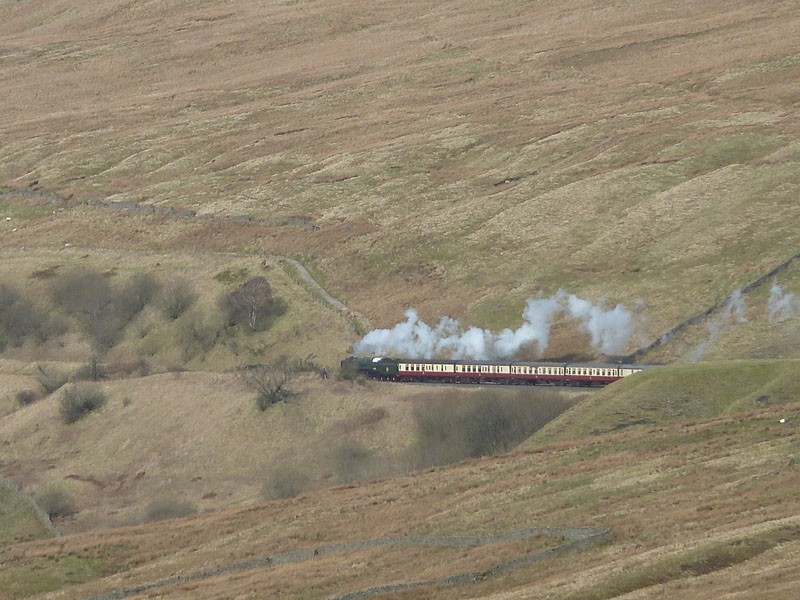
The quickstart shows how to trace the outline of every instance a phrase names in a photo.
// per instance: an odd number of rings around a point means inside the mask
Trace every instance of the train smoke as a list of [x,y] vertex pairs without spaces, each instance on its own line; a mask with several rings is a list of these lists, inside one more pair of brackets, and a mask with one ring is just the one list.
[[606,354],[614,354],[620,351],[633,332],[633,314],[621,304],[609,310],[561,290],[549,298],[528,298],[523,314],[524,323],[517,329],[505,329],[498,333],[475,327],[464,329],[457,320],[445,316],[434,328],[420,320],[417,312],[412,309],[405,312],[406,320],[390,329],[377,329],[367,334],[354,348],[355,353],[377,355],[390,354],[413,357],[430,357],[449,356],[455,359],[468,358],[480,360],[511,358],[523,347],[534,343],[540,356],[548,346],[550,330],[556,316],[566,314],[578,320],[581,328],[590,334],[592,346]]
[[770,297],[767,306],[767,313],[769,322],[782,322],[800,314],[800,303],[793,292],[785,293],[777,283],[773,283],[770,292]]
[[581,328],[590,333],[592,346],[605,354],[615,354],[621,349],[633,332],[632,313],[619,304],[613,310],[605,310],[586,300],[570,295],[568,299],[568,308],[570,315],[581,320]]
[[718,338],[728,329],[735,324],[747,323],[748,319],[744,316],[746,308],[741,289],[739,289],[723,302],[722,309],[717,315],[706,322],[707,338],[697,346],[692,356],[692,360],[699,360],[705,353],[707,346]]

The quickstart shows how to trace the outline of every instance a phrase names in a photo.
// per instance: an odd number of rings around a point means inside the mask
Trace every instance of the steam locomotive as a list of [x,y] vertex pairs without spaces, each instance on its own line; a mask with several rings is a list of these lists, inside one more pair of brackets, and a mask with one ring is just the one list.
[[412,359],[397,359],[381,357],[351,357],[341,361],[341,370],[372,379],[409,382],[464,383],[481,383],[531,385],[596,386],[603,386],[651,367],[646,365],[615,364],[487,361]]

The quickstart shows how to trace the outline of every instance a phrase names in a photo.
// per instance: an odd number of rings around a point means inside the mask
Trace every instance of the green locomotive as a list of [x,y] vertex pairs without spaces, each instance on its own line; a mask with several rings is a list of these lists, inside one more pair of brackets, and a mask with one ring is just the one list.
[[355,375],[359,375],[374,379],[385,380],[395,380],[398,372],[398,361],[394,359],[381,357],[348,357],[341,362],[341,367],[343,372],[350,372]]

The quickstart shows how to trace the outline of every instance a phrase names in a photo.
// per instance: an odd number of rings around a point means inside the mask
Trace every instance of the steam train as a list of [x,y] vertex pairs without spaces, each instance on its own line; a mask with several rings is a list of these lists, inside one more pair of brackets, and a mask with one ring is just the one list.
[[651,367],[645,365],[615,364],[485,361],[414,359],[397,359],[381,357],[349,357],[340,362],[342,370],[372,379],[409,382],[462,383],[482,383],[528,385],[603,386]]

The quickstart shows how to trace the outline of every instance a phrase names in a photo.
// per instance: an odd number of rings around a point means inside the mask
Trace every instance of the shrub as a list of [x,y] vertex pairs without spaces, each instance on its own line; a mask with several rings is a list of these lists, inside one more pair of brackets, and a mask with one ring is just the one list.
[[201,311],[194,309],[185,313],[176,324],[176,342],[181,351],[184,364],[199,354],[203,359],[219,339],[221,325],[214,318],[204,315]]
[[571,403],[558,393],[535,390],[516,391],[500,390],[486,391],[470,394],[459,391],[447,392],[435,398],[423,397],[413,412],[417,430],[417,441],[413,451],[412,461],[416,468],[450,463],[469,457],[476,457],[508,451],[570,407]]
[[144,522],[150,522],[187,516],[196,512],[196,508],[191,502],[178,500],[167,497],[161,497],[152,500],[145,509]]
[[281,357],[272,364],[253,365],[252,367],[247,367],[240,373],[245,385],[257,393],[256,403],[258,408],[262,411],[277,403],[290,399],[295,393],[290,387],[295,375],[289,360],[285,357]]
[[71,381],[98,381],[106,377],[106,370],[104,365],[100,363],[100,355],[93,353],[86,364],[76,369],[70,377]]
[[147,305],[155,299],[162,286],[153,275],[148,273],[133,275],[121,288],[116,295],[115,302],[117,311],[125,317],[128,321],[143,310]]
[[33,390],[19,390],[15,395],[17,402],[21,405],[26,405],[31,404],[39,399],[40,399],[41,395],[37,392]]
[[53,484],[47,486],[38,499],[39,506],[51,517],[61,517],[73,514],[77,511],[75,500],[71,495],[60,487]]
[[197,296],[191,284],[188,280],[181,278],[175,278],[163,287],[157,299],[157,304],[165,316],[170,319],[174,320],[181,316],[196,300]]
[[34,376],[37,381],[44,389],[47,394],[51,394],[61,388],[67,381],[67,376],[55,370],[49,368],[45,369],[41,365],[37,365],[37,369]]
[[43,343],[52,337],[62,334],[66,329],[63,323],[49,314],[29,299],[23,298],[19,292],[7,285],[0,283],[0,351],[7,346],[16,347],[22,345],[27,339],[31,339],[38,343]]
[[359,444],[354,442],[345,442],[333,448],[331,455],[333,469],[339,480],[343,483],[347,483],[355,481],[363,481],[372,477],[375,470],[375,460],[371,453],[365,448]]
[[112,291],[107,275],[94,271],[76,271],[59,276],[52,284],[51,295],[55,305],[71,315],[86,315],[90,317],[98,315],[112,300]]
[[79,420],[89,413],[100,409],[106,401],[106,396],[98,386],[86,383],[80,383],[69,387],[64,390],[60,401],[60,411],[62,419],[66,424],[71,424]]
[[312,483],[312,479],[304,468],[298,464],[292,461],[285,461],[275,465],[268,471],[261,490],[262,497],[266,500],[284,499],[294,497],[309,489]]

